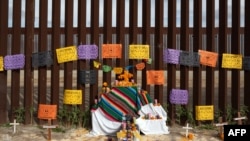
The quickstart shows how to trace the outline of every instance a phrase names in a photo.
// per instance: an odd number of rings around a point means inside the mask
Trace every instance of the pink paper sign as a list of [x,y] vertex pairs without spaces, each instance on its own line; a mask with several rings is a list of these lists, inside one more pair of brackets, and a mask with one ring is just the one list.
[[183,105],[188,103],[188,92],[187,90],[177,89],[172,89],[170,93],[170,103],[173,104],[179,104]]

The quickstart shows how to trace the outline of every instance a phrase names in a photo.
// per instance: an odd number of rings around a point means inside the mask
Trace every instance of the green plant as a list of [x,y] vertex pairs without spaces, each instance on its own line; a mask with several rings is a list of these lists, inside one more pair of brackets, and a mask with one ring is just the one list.
[[90,120],[91,116],[89,108],[88,110],[87,110],[83,112],[82,113],[82,127],[88,127],[89,125],[88,124]]
[[20,123],[23,123],[25,119],[25,109],[22,107],[17,108],[14,112],[14,113],[16,121],[16,122]]
[[33,122],[33,117],[35,110],[35,109],[32,105],[29,110],[30,114],[30,123],[32,126]]
[[54,132],[61,133],[65,133],[66,131],[64,128],[60,127],[55,127],[57,128],[52,128],[53,133]]
[[190,108],[186,108],[181,105],[176,105],[176,120],[180,125],[181,123],[182,117],[185,117],[186,119],[185,123],[186,122],[188,122],[190,124],[194,125],[195,121],[193,117],[193,113],[191,109],[190,111]]
[[70,115],[70,119],[69,119],[71,123],[71,125],[75,125],[73,126],[77,127],[77,125],[79,125],[81,120],[81,116],[82,116],[80,109],[77,105],[73,105],[70,112],[69,117]]

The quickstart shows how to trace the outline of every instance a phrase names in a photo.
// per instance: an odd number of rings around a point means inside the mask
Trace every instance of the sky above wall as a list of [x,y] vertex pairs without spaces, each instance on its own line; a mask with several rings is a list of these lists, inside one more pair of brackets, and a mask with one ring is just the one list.
[[[181,16],[181,5],[181,0],[175,0],[177,1],[176,8],[176,26],[180,28]],[[91,7],[91,0],[87,0],[86,15],[87,20],[86,21],[86,26],[89,27],[91,26],[91,13],[90,15]],[[73,24],[74,27],[78,27],[78,21],[77,17],[78,13],[78,0],[72,0],[74,1]],[[100,17],[99,18],[99,26],[102,27],[104,22],[104,8],[103,6],[104,0],[100,0],[99,13]],[[35,27],[39,27],[39,1],[41,0],[35,0],[35,18],[34,25]],[[138,0],[138,27],[142,27],[142,6],[143,0]],[[13,1],[15,0],[9,0],[9,17],[8,26],[12,28],[13,22],[12,23],[13,16]],[[112,0],[112,26],[116,28],[116,1],[118,0]],[[206,27],[206,1],[208,0],[202,0],[202,27]],[[61,0],[61,27],[65,27],[65,0]],[[219,27],[219,0],[215,0],[215,27]],[[228,27],[232,27],[232,0],[228,0]],[[166,27],[168,26],[168,13],[167,8],[168,4],[168,0],[164,0],[164,16],[163,14],[164,21],[163,26]],[[48,27],[52,27],[52,1],[48,0]],[[21,27],[25,27],[25,0],[22,0],[21,11]],[[155,13],[154,9],[156,8],[155,5],[155,1],[157,0],[151,0],[151,26],[154,27],[155,25],[155,21],[154,17]],[[245,0],[240,0],[241,2],[241,10],[240,23],[241,27],[244,27],[244,23],[245,19],[244,20],[245,10],[244,12],[245,7],[244,6]],[[193,0],[190,0],[189,21],[189,26],[193,28]],[[125,12],[125,27],[129,27],[129,12]],[[125,0],[125,9],[129,9],[129,0]]]

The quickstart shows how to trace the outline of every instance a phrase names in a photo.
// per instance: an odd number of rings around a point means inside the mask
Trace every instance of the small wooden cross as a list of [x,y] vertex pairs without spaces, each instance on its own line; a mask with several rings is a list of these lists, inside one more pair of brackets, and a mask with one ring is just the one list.
[[236,120],[238,123],[238,125],[242,125],[242,120],[247,119],[247,117],[243,116],[245,117],[241,117],[241,115],[239,111],[238,113],[238,117],[233,119]]
[[12,124],[14,129],[13,133],[16,133],[16,126],[20,124],[16,122],[16,120],[15,118],[13,123],[10,123],[11,126]]
[[56,126],[55,125],[51,125],[51,119],[48,119],[48,125],[44,125],[43,128],[47,128],[48,130],[48,135],[47,140],[50,141],[51,139],[51,130],[52,128],[56,128]]
[[191,126],[190,128],[188,122],[186,127],[183,127],[183,129],[186,129],[186,134],[185,134],[187,138],[188,136],[188,131],[189,129],[193,129]]
[[219,127],[219,134],[223,134],[223,126],[229,124],[226,122],[222,122],[222,117],[219,117],[219,123],[218,123],[214,125]]

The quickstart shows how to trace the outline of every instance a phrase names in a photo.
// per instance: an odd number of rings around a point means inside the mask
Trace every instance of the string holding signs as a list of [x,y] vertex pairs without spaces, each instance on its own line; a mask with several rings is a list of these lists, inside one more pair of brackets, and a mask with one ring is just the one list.
[[188,92],[187,90],[179,89],[172,89],[170,92],[170,103],[173,104],[179,104],[184,105],[185,103],[185,106],[188,102]]
[[200,64],[207,66],[214,67],[216,67],[216,65],[218,57],[218,53],[211,52],[209,51],[199,50],[200,60]]
[[102,47],[102,58],[121,58],[122,54],[122,45],[120,44],[103,44]]
[[8,55],[4,57],[4,66],[5,70],[8,70],[21,69],[24,67],[25,63],[25,58],[24,54],[17,54],[15,55]]
[[38,111],[38,118],[41,119],[45,119],[47,120],[52,119],[56,119],[57,113],[57,105],[40,104],[39,104]]
[[63,63],[72,61],[76,61],[78,59],[77,56],[77,51],[76,46],[71,46],[67,47],[56,49],[57,59],[58,63]]
[[196,120],[213,120],[214,118],[214,106],[212,105],[209,105],[205,106],[195,106],[196,112]]
[[51,51],[42,51],[44,52],[33,53],[32,56],[32,65],[35,69],[35,67],[50,66],[53,64],[53,60],[52,53]]
[[191,67],[199,67],[200,65],[200,61],[198,52],[194,52],[183,51],[179,53],[181,54],[180,55],[179,62],[180,60],[179,64],[182,65],[188,66]]
[[96,70],[79,70],[78,73],[78,82],[81,84],[96,84],[96,80],[97,72]]
[[149,59],[149,53],[150,55],[149,50],[149,45],[129,45],[129,59]]
[[242,69],[242,55],[236,54],[229,54],[223,53],[222,56],[222,68],[226,68],[237,69]]
[[98,47],[95,45],[80,45],[77,47],[78,59],[97,59],[98,55]]
[[154,70],[151,70],[146,72],[147,76],[147,85],[163,85],[164,83],[164,71],[162,70],[156,70],[158,71]]
[[4,67],[3,56],[0,56],[0,71],[3,71],[4,69]]
[[82,90],[72,90],[66,89],[64,92],[64,96],[63,103],[66,104],[82,104]]
[[163,52],[163,61],[166,63],[175,64],[179,64],[179,61],[180,51],[175,49],[171,49],[165,48]]

